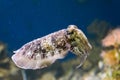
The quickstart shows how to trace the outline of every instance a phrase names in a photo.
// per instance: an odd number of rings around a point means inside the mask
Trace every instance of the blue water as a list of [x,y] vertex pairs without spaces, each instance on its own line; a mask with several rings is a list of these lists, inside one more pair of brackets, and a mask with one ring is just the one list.
[[72,24],[74,24],[78,26],[86,33],[86,27],[95,19],[105,20],[106,21],[110,23],[114,26],[120,25],[120,0],[0,0],[0,40],[8,44],[8,47],[10,51],[18,49],[20,47],[27,42],[37,38],[40,37],[41,37],[50,33],[67,27],[67,25]]

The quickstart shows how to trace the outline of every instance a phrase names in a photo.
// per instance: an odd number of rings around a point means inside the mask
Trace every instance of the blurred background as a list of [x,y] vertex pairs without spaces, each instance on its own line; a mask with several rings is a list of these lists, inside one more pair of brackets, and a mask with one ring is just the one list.
[[[120,32],[119,28],[120,22],[120,1],[118,0],[51,0],[0,0],[0,80],[54,80],[120,80],[120,52],[119,47],[120,49],[119,42],[119,38]],[[10,59],[13,54],[13,51],[19,48],[26,43],[32,40],[46,35],[53,32],[66,28],[69,24],[74,24],[78,26],[86,35],[91,44],[92,44],[93,48],[91,52],[83,66],[82,65],[81,69],[76,70],[72,67],[79,63],[79,59],[75,57],[73,58],[74,55],[70,54],[68,54],[64,60],[60,61],[59,60],[51,66],[47,68],[39,70],[22,70],[16,67],[12,61]],[[110,41],[112,45],[104,45],[104,44],[109,41]],[[113,41],[114,37],[113,36],[114,33],[117,37],[117,40]],[[113,37],[106,40],[107,36],[107,35],[111,35]]]

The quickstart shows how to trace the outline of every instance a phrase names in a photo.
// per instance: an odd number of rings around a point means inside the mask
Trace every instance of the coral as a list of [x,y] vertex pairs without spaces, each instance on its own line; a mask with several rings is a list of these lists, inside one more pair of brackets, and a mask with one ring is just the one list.
[[119,59],[118,58],[119,52],[118,54],[117,50],[112,50],[110,51],[102,51],[101,55],[104,60],[105,64],[109,66],[115,66],[119,64]]
[[117,48],[118,46],[119,48],[120,42],[120,28],[119,27],[115,29],[110,32],[109,33],[102,41],[102,45],[106,47],[109,46],[107,47],[112,46],[113,46]]
[[119,48],[120,44],[120,28],[119,27],[115,29],[114,29],[110,32],[108,34],[102,41],[102,44],[104,48],[103,49],[101,55],[104,61],[105,65],[105,73],[108,75],[102,80],[109,80],[107,79],[114,80],[119,80],[120,78],[120,46]]

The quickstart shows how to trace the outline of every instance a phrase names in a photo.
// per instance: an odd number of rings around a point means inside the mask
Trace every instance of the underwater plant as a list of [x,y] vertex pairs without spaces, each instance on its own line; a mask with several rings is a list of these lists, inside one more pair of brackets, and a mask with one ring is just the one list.
[[86,59],[89,54],[89,52],[91,49],[92,48],[86,37],[83,32],[74,25],[69,25],[67,29],[63,29],[59,31],[52,33],[44,37],[36,39],[24,45],[19,49],[13,52],[15,53],[12,57],[12,59],[17,66],[24,69],[40,69],[48,66],[55,62],[57,59],[61,59],[65,57],[68,53],[69,51],[74,53],[76,55],[80,57],[80,64],[76,67],[79,68],[81,66]]

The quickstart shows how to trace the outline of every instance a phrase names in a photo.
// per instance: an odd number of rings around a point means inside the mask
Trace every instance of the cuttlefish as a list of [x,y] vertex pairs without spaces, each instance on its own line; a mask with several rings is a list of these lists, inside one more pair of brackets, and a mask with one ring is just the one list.
[[20,68],[27,69],[40,69],[46,67],[47,67],[53,63],[58,59],[61,59],[65,57],[69,52],[69,51],[78,56],[79,56],[80,60],[80,64],[76,67],[78,68],[83,64],[89,54],[89,52],[91,49],[92,48],[87,38],[83,32],[74,25],[69,25],[67,29],[63,29],[50,34],[43,37],[39,38],[27,43],[24,45],[19,49],[15,51],[12,51],[15,53],[12,57],[13,62]]

